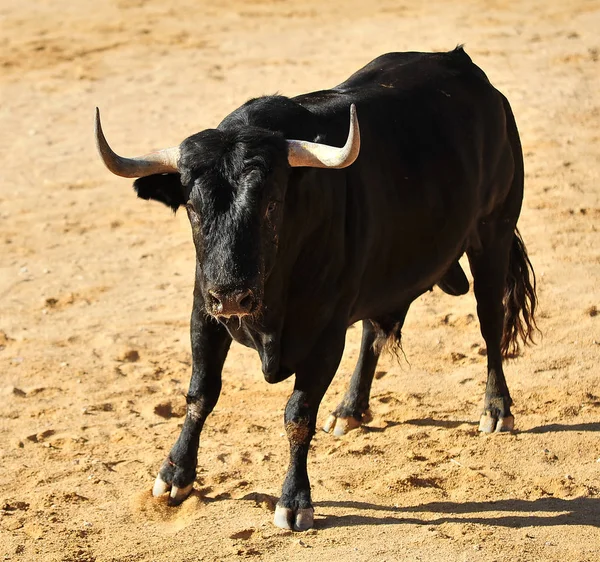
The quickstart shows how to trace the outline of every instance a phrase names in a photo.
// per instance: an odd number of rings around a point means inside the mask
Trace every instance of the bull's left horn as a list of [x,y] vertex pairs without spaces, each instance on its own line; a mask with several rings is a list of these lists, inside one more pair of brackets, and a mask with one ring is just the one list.
[[103,133],[100,120],[99,109],[96,107],[95,130],[95,135],[97,147],[100,155],[104,163],[109,170],[118,176],[132,178],[150,176],[148,175],[167,173],[174,173],[178,172],[178,162],[180,154],[179,147],[173,147],[164,149],[135,158],[125,158],[118,155],[111,149],[107,142]]
[[350,107],[350,128],[347,140],[344,146],[340,148],[322,144],[299,140],[288,140],[288,162],[291,167],[303,167],[334,168],[338,169],[348,167],[355,161],[359,154],[360,148],[360,131],[356,112],[356,108],[353,103]]

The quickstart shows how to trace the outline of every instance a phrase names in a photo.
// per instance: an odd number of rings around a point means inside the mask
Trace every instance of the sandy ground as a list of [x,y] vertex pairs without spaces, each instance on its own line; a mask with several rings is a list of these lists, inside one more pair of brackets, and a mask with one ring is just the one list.
[[[0,493],[0,555],[4,560],[51,561],[289,560],[468,561],[600,561],[600,238],[600,5],[597,0],[426,2],[391,1],[303,2],[226,0],[217,4],[194,0],[0,1]],[[181,425],[190,366],[188,328],[195,258],[185,212],[174,216],[163,206],[135,199],[129,181],[108,174],[95,152],[92,134],[93,107],[102,107],[106,133],[118,152],[134,154],[176,144],[190,134],[211,126],[251,96],[279,92],[290,95],[335,85],[378,54],[394,50],[447,50],[464,41],[467,51],[512,102],[526,153],[526,195],[520,225],[538,276],[542,338],[505,367],[515,404],[517,432],[499,436],[479,436],[476,424],[483,399],[485,366],[473,295],[453,299],[436,289],[413,304],[404,332],[405,360],[383,359],[372,395],[373,423],[340,439],[319,432],[308,461],[316,507],[316,528],[300,535],[272,527],[272,511],[288,461],[281,414],[292,384],[266,385],[255,353],[234,345],[225,366],[223,395],[204,432],[195,492],[181,507],[171,508],[149,494],[153,480]],[[321,421],[339,401],[357,357],[360,329],[349,329],[345,356],[321,409]]]

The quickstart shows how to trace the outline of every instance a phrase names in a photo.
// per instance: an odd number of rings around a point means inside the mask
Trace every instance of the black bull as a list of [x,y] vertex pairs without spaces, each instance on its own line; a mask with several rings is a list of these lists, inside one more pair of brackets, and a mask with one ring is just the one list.
[[[222,370],[232,339],[258,350],[266,380],[272,384],[295,374],[295,387],[285,409],[285,426],[292,454],[275,515],[275,525],[303,531],[314,524],[307,464],[308,447],[315,431],[318,408],[341,360],[348,325],[363,320],[362,350],[347,393],[324,427],[338,435],[360,425],[368,411],[370,389],[379,354],[385,345],[399,345],[402,326],[411,302],[436,284],[450,294],[466,294],[469,284],[457,260],[466,252],[472,273],[481,331],[487,345],[488,377],[480,429],[486,432],[512,430],[511,400],[502,368],[502,357],[518,348],[518,340],[530,341],[535,325],[535,277],[516,225],[522,204],[524,172],[519,135],[509,103],[461,48],[447,53],[393,53],[379,57],[337,87],[292,98],[276,96],[253,99],[226,117],[217,128],[188,137],[180,146],[134,159],[122,159],[109,149],[97,120],[99,148],[108,167],[118,175],[141,178],[134,183],[139,197],[161,201],[175,209],[184,204],[190,217],[197,258],[191,333],[193,363],[184,428],[159,472],[154,488],[155,496],[170,491],[170,503],[179,504],[190,492],[195,479],[200,433],[220,394]],[[345,153],[333,163],[320,154],[343,144],[348,133],[348,107],[355,104],[361,131],[354,120]]]

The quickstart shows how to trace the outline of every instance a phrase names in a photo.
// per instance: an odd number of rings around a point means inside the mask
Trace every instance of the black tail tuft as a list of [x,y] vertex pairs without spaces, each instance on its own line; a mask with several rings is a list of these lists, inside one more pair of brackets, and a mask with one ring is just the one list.
[[535,274],[519,231],[516,228],[510,252],[509,269],[507,277],[504,299],[505,318],[501,350],[504,357],[518,354],[520,348],[519,339],[525,344],[534,343],[533,334],[538,330],[535,318],[535,313],[537,302]]

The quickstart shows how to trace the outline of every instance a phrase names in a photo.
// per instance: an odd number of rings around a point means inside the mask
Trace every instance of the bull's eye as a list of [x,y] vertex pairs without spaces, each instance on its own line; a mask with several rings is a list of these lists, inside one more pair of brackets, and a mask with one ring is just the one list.
[[277,202],[275,201],[270,201],[267,207],[267,211],[266,213],[268,218],[272,218],[271,217],[276,210],[277,208]]

